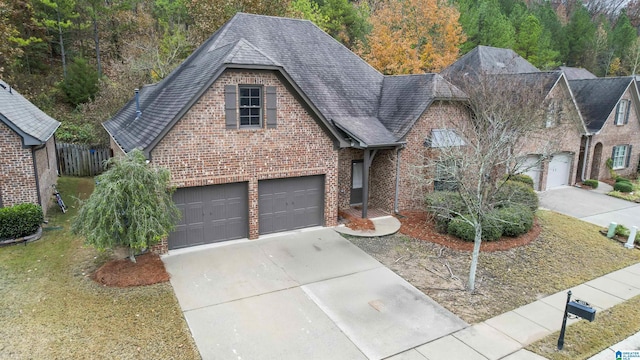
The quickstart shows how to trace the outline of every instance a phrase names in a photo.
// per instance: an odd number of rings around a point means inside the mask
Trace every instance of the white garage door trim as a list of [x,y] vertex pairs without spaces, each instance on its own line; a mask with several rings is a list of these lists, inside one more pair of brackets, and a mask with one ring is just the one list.
[[569,184],[569,177],[571,165],[572,155],[565,153],[561,153],[553,155],[553,156],[549,163],[547,176],[546,189],[550,189],[555,187],[564,186]]

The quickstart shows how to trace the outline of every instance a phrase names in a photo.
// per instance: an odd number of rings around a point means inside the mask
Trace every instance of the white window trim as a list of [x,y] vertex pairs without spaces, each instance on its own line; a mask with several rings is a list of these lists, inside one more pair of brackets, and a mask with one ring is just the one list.
[[[620,145],[618,146],[614,146],[614,158],[612,159],[613,163],[612,166],[613,170],[623,169],[626,168],[626,161],[627,157],[628,147],[627,145]],[[617,154],[617,149],[624,149],[622,153],[621,154]],[[616,160],[621,160],[621,165],[616,165]]]
[[630,101],[626,99],[621,99],[623,100],[620,100],[619,104],[616,108],[616,112],[615,125],[624,125],[630,106]]

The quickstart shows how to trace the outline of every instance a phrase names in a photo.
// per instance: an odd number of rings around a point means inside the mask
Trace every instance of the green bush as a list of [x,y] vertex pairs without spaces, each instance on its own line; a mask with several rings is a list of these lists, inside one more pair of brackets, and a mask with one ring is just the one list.
[[629,193],[633,191],[633,186],[630,182],[622,181],[620,182],[616,182],[613,188],[614,188],[615,191],[618,191],[624,193]]
[[510,175],[508,174],[503,177],[504,182],[505,181],[514,181],[523,183],[528,185],[532,188],[534,187],[534,183],[533,179],[529,176],[525,174],[514,174]]
[[[630,234],[630,230],[623,225],[617,225],[615,231],[615,235],[625,238],[628,238]],[[639,230],[636,234],[635,238],[634,243],[640,245],[640,232]]]
[[71,105],[76,106],[94,99],[99,89],[99,77],[97,72],[84,58],[78,57],[71,62],[68,68],[68,73],[66,78],[60,85],[61,90],[65,93],[67,100]]
[[502,235],[511,237],[515,237],[527,233],[533,227],[534,215],[533,211],[525,205],[519,204],[514,204],[494,210],[491,215],[495,218],[502,228]]
[[0,239],[9,239],[23,237],[35,233],[40,225],[43,221],[43,213],[41,207],[38,205],[28,203],[24,203],[9,207],[0,208]]
[[591,187],[591,188],[595,189],[597,188],[599,184],[598,180],[592,179],[587,179],[589,180],[584,180],[582,183],[587,186]]
[[[447,232],[450,234],[463,240],[473,242],[475,238],[475,230],[473,226],[460,217],[454,217],[448,224]],[[502,235],[502,229],[500,224],[494,219],[490,218],[486,218],[482,223],[482,241],[491,241],[498,240]]]
[[628,179],[623,177],[619,177],[615,178],[615,183],[624,182],[631,183],[631,180]]
[[443,233],[447,233],[449,221],[458,214],[467,212],[466,207],[461,197],[457,192],[447,191],[436,191],[426,195],[425,200],[428,211],[433,215],[436,225],[436,231]]
[[539,203],[538,197],[534,190],[529,186],[521,182],[509,180],[501,185],[494,198],[494,204],[498,207],[505,207],[511,204],[521,204],[526,206],[533,211],[537,210]]

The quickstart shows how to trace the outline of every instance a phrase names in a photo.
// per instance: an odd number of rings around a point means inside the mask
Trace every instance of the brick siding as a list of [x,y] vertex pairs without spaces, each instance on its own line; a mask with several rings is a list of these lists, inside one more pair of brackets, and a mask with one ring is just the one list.
[[46,143],[46,146],[40,149],[35,151],[36,162],[38,171],[39,182],[39,186],[43,211],[46,214],[49,208],[53,203],[52,194],[53,196],[53,190],[52,185],[56,184],[58,176],[57,175],[57,167],[55,143],[53,135]]
[[[325,175],[325,201],[324,218],[325,226],[335,226],[337,222],[338,194],[338,152],[335,148],[333,141],[291,91],[283,84],[275,73],[266,71],[227,71],[211,86],[197,102],[176,124],[151,152],[152,163],[167,168],[171,171],[172,181],[177,187],[186,187],[239,182],[248,182],[249,194],[249,239],[255,239],[259,236],[258,180],[315,175]],[[225,129],[224,85],[274,85],[277,89],[277,128],[264,127],[257,129]]]
[[468,112],[461,104],[456,102],[436,101],[423,113],[405,137],[406,146],[400,153],[400,175],[399,198],[399,210],[424,209],[424,198],[426,193],[433,190],[433,186],[424,181],[425,173],[424,164],[432,160],[424,143],[431,134],[431,129],[455,128],[458,121],[468,121]]
[[[585,177],[590,178],[595,178],[590,170],[596,165],[597,170],[597,179],[607,179],[611,178],[606,163],[607,159],[611,158],[612,152],[614,146],[630,144],[632,147],[632,151],[629,166],[623,169],[614,170],[618,175],[625,176],[635,176],[640,158],[640,123],[637,114],[636,101],[632,101],[632,93],[629,88],[622,98],[630,100],[630,110],[628,123],[624,125],[615,125],[616,108],[613,109],[599,133],[592,136],[588,152],[588,159],[587,163],[588,167],[585,172]],[[599,161],[594,156],[595,148],[598,143],[602,144],[602,152]]]
[[3,206],[11,206],[22,203],[33,203],[38,204],[38,199],[34,172],[32,151],[31,148],[23,148],[21,137],[5,125],[0,123],[0,147],[3,153],[0,159],[0,166],[3,170],[0,174],[0,194]]

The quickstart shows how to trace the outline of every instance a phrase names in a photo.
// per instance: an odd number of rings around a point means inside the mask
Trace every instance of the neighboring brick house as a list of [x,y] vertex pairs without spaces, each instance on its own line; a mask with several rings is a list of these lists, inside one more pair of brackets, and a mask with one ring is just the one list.
[[22,203],[32,203],[41,205],[46,214],[53,192],[52,185],[56,183],[57,177],[57,166],[54,133],[61,124],[47,115],[0,79],[0,146],[2,153],[0,159],[0,166],[3,170],[0,176],[0,206],[10,206]]
[[[159,83],[143,87],[131,101],[103,125],[111,136],[111,145],[117,157],[138,147],[143,150],[152,164],[168,168],[177,187],[174,200],[183,213],[182,220],[164,245],[171,249],[240,238],[254,239],[265,234],[316,226],[336,226],[339,211],[359,203],[364,217],[370,205],[391,212],[400,204],[410,206],[407,195],[398,190],[396,168],[412,160],[411,151],[403,150],[412,128],[424,117],[438,117],[440,108],[457,107],[448,103],[458,101],[465,95],[437,74],[392,77],[384,76],[309,21],[239,13],[221,28],[174,71]],[[396,161],[399,150],[401,163]]]
[[535,189],[541,191],[560,186],[574,184],[577,180],[576,173],[581,136],[587,133],[578,110],[565,75],[560,71],[542,72],[512,50],[485,46],[478,46],[442,71],[444,77],[464,90],[470,78],[475,79],[474,75],[481,75],[481,81],[494,81],[517,90],[523,89],[522,96],[528,96],[527,91],[542,91],[546,98],[539,105],[548,114],[540,120],[540,130],[535,136],[526,139],[514,149],[521,159],[514,167],[516,171],[524,173],[532,177]]
[[634,176],[638,170],[638,163],[640,159],[640,145],[639,98],[637,86],[633,77],[613,77],[575,80],[568,81],[587,128],[588,132],[582,139],[582,145],[584,155],[578,173],[583,179],[607,179],[611,178],[607,162],[610,158],[613,169],[618,175],[627,176]]

